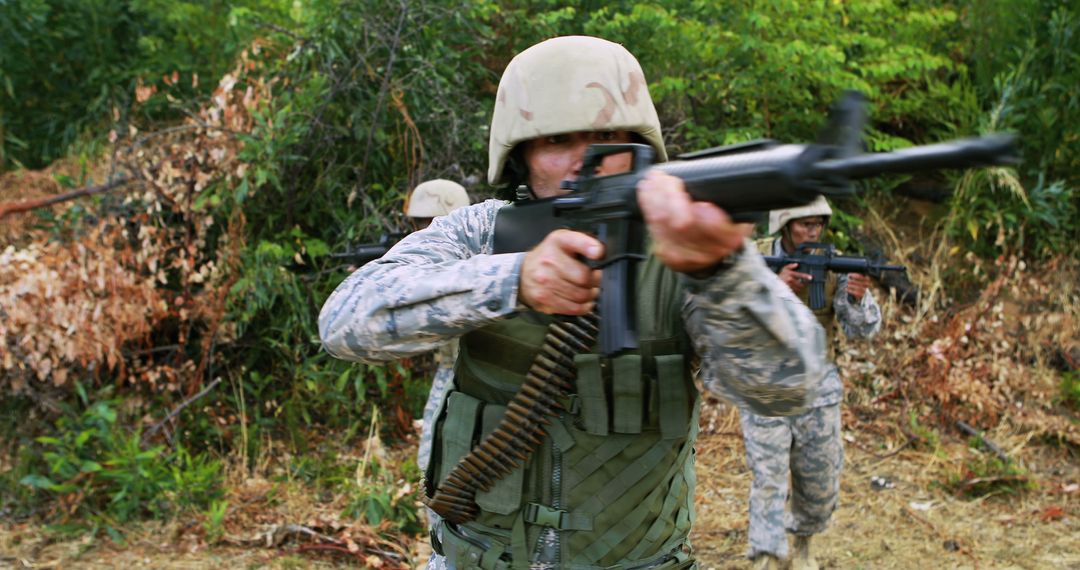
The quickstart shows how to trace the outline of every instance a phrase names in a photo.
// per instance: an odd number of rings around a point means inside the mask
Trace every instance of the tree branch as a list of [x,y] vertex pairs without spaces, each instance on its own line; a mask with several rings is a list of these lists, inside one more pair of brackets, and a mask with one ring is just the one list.
[[173,410],[163,419],[154,425],[144,433],[141,439],[141,443],[145,445],[152,435],[162,428],[168,422],[177,415],[184,409],[192,403],[206,395],[221,382],[221,378],[217,378],[202,390],[186,400]]
[[131,176],[123,176],[105,184],[89,187],[47,197],[16,202],[0,203],[0,220],[10,214],[25,212],[81,197],[105,192],[126,184],[135,178]]

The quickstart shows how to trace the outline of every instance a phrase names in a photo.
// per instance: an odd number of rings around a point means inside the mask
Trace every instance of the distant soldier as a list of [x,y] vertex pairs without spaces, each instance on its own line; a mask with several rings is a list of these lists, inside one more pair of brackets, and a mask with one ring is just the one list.
[[469,197],[464,187],[453,181],[442,179],[432,179],[417,185],[408,198],[405,208],[405,213],[412,224],[415,231],[427,228],[435,217],[446,215],[459,208],[470,205]]
[[[453,181],[442,179],[432,179],[419,184],[410,195],[405,206],[405,213],[415,230],[426,229],[436,217],[447,215],[453,211],[469,205],[470,201],[465,188]],[[454,363],[457,359],[458,347],[457,338],[440,345],[436,353],[436,362],[437,368],[427,402],[424,408],[417,462],[421,470],[426,470],[429,462],[433,433],[432,426],[435,413],[442,405],[447,391],[452,382]]]
[[[800,415],[784,417],[766,417],[741,409],[741,421],[749,466],[754,476],[750,495],[749,556],[756,569],[778,568],[780,560],[788,556],[788,541],[784,529],[796,536],[792,570],[818,569],[818,565],[810,550],[811,536],[824,531],[837,504],[843,457],[839,406],[844,389],[837,368],[830,364],[809,411]],[[829,272],[825,287],[827,306],[814,312],[828,335],[827,352],[832,362],[834,322],[838,322],[848,337],[870,337],[880,329],[881,312],[869,289],[870,282],[867,276],[855,273],[839,275]],[[777,256],[796,253],[800,244],[820,241],[833,212],[823,196],[807,206],[770,211],[768,232],[780,236],[756,241],[759,251],[766,255]],[[807,304],[811,275],[796,271],[796,263],[781,269],[779,277]],[[791,511],[785,514],[785,501],[790,497]]]

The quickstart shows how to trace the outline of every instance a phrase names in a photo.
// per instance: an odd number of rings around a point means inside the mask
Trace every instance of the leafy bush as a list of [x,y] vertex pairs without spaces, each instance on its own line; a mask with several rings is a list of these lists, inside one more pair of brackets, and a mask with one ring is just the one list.
[[73,517],[85,517],[96,524],[109,529],[143,515],[162,515],[189,507],[203,508],[220,495],[220,464],[202,454],[192,456],[183,446],[169,452],[162,445],[143,448],[140,433],[129,431],[118,422],[117,401],[100,400],[78,413],[71,412],[57,420],[55,435],[36,438],[43,449],[41,470],[23,478],[21,482],[44,492],[62,505],[61,525]]

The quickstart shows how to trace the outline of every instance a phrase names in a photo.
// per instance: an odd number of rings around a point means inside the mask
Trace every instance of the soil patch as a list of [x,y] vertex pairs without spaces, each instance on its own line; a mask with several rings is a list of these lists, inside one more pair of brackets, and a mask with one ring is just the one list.
[[[1026,466],[1036,489],[1014,494],[1001,493],[977,499],[958,498],[946,487],[950,474],[979,453],[958,436],[934,449],[903,448],[873,433],[845,431],[845,467],[841,488],[841,504],[833,517],[830,529],[815,539],[813,544],[822,568],[1080,568],[1080,494],[1077,489],[1080,469],[1067,450],[1036,445],[1020,434],[994,433],[993,438]],[[745,558],[748,499],[751,477],[745,463],[743,443],[735,410],[716,402],[705,405],[697,458],[697,517],[692,538],[702,570],[750,568]]]

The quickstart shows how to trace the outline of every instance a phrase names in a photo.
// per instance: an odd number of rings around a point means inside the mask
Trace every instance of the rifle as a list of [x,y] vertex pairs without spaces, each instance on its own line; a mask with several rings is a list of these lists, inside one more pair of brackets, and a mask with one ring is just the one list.
[[[655,151],[646,144],[591,145],[586,151],[578,180],[562,183],[570,192],[564,196],[521,202],[502,208],[496,218],[494,253],[529,251],[554,229],[567,228],[590,233],[605,243],[605,258],[590,265],[603,269],[598,309],[601,316],[600,352],[609,356],[638,347],[632,301],[637,262],[644,258],[646,228],[636,197],[636,185],[652,168],[681,178],[693,200],[713,202],[739,222],[749,213],[805,205],[821,194],[835,198],[855,194],[851,181],[887,173],[905,173],[938,169],[1017,164],[1014,135],[998,134],[879,153],[859,154],[865,118],[865,97],[851,90],[839,100],[817,144],[782,144],[769,140],[711,149],[681,156],[675,161],[653,165]],[[604,177],[595,174],[605,156],[630,152],[633,160],[629,171]]]
[[344,252],[335,252],[330,254],[330,258],[342,258],[346,259],[351,263],[357,266],[361,266],[369,262],[380,258],[388,252],[395,244],[406,236],[410,232],[394,232],[382,234],[377,242],[354,245],[349,247]]
[[809,309],[818,310],[826,306],[825,291],[826,273],[830,271],[836,273],[860,273],[879,279],[883,271],[906,271],[906,267],[901,265],[883,264],[878,260],[865,257],[845,256],[837,255],[834,245],[814,242],[804,242],[798,246],[796,255],[764,256],[765,263],[777,273],[788,264],[799,264],[798,271],[812,275],[809,287]]

